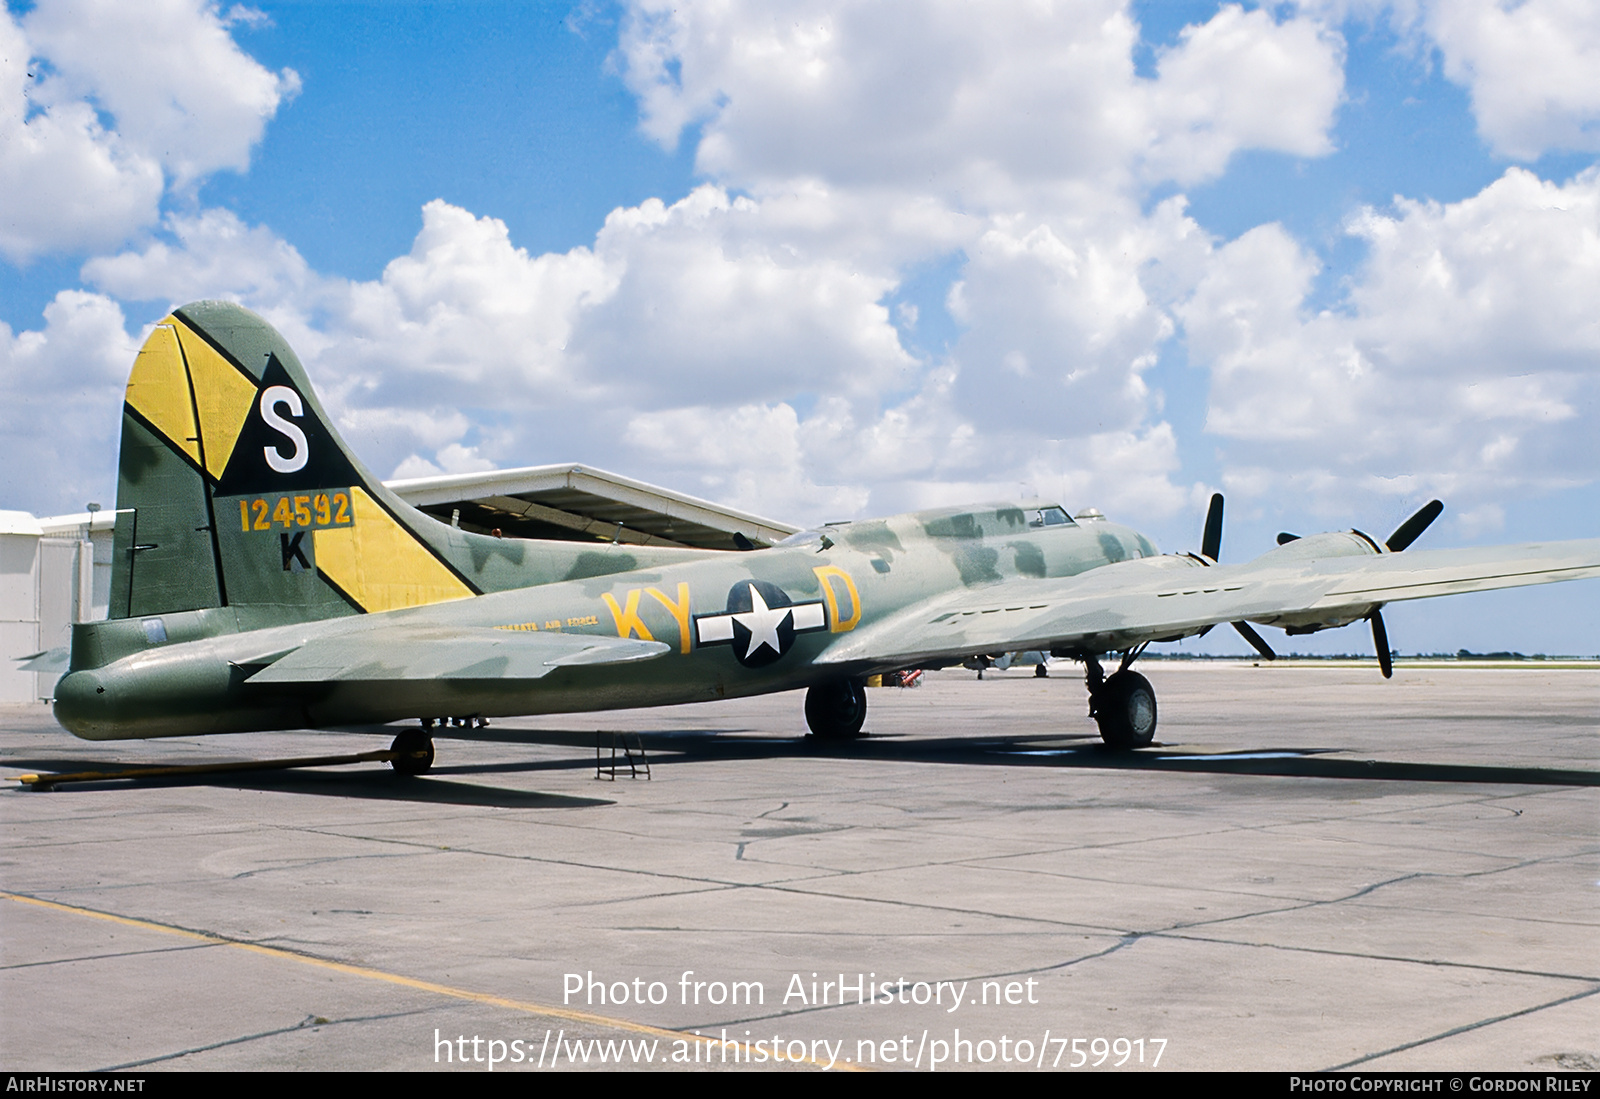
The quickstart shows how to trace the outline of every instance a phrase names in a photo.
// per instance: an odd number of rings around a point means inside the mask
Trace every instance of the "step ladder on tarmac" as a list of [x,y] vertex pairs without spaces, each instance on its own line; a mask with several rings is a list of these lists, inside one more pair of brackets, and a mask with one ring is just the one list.
[[630,778],[644,777],[647,781],[651,779],[650,766],[642,745],[642,741],[636,732],[596,731],[596,780],[603,778],[614,782],[620,769],[625,770]]

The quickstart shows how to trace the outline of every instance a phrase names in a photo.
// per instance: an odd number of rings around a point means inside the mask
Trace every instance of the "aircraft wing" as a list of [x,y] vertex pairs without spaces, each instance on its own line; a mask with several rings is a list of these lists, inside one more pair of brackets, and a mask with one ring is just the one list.
[[[670,648],[659,642],[582,634],[505,630],[486,627],[436,628],[407,627],[370,630],[315,639],[278,658],[264,657],[260,663],[271,662],[247,680],[252,684],[286,685],[337,682],[375,683],[425,680],[529,680],[541,678],[560,667],[624,663],[658,657]],[[257,661],[243,661],[246,668]]]
[[844,636],[817,659],[819,663],[902,667],[987,653],[1033,649],[1075,649],[1092,652],[1119,651],[1146,641],[1175,640],[1219,623],[1245,621],[1281,626],[1342,625],[1362,618],[1383,603],[1450,594],[1600,576],[1600,539],[1509,546],[1319,557],[1283,547],[1247,564],[1206,567],[1197,557],[1169,556],[1125,561],[1071,577],[1042,580],[1015,580],[936,596]]

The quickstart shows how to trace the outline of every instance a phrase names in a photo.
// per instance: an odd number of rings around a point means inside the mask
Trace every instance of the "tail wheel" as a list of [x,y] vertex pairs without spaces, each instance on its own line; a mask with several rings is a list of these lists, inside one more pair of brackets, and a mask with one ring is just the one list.
[[397,774],[414,776],[423,774],[430,770],[434,762],[435,754],[432,738],[421,730],[408,730],[395,737],[390,750],[395,753],[390,765]]
[[1092,698],[1091,713],[1097,723],[1104,743],[1114,749],[1125,750],[1145,747],[1152,743],[1157,723],[1157,712],[1155,694],[1148,680],[1137,672],[1122,670],[1107,678]]
[[850,679],[815,685],[808,690],[805,703],[806,723],[814,735],[823,740],[846,740],[858,736],[864,723],[867,704],[865,687],[860,681]]

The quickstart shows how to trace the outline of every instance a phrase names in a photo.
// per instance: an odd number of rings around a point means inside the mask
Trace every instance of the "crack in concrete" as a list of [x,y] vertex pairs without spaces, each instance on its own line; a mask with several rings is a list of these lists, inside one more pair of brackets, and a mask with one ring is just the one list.
[[0,971],[5,971],[106,960],[207,949],[209,944],[194,945],[133,950],[20,963],[0,966]]
[[435,1009],[430,1008],[317,1022],[318,1016],[308,1015],[300,1022],[292,1026],[282,1027],[164,1054],[154,1057],[114,1065],[90,1071],[99,1072],[122,1071],[175,1060],[196,1054],[292,1033],[309,1028],[317,1029],[348,1024],[387,1020],[421,1014]]
[[1410,964],[1441,968],[1454,968],[1535,978],[1600,983],[1600,976],[1576,973],[1562,973],[1474,963],[1383,954],[1369,951],[1341,950],[1266,942],[1250,942],[1224,938],[1172,934],[1165,932],[1152,932],[1146,937],[1175,939],[1182,941],[1338,957]]
[[349,855],[326,856],[293,861],[278,865],[268,866],[229,875],[217,875],[236,881],[264,874],[284,872],[299,869],[307,869],[332,863],[378,859],[417,858],[417,853],[379,853],[369,852]]
[[1600,993],[1600,986],[1523,1009],[1453,1028],[1432,1036],[1381,1050],[1322,1070],[1328,1072],[1345,1070],[1380,1058],[1433,1043],[1512,1019],[1521,1017],[1589,997]]

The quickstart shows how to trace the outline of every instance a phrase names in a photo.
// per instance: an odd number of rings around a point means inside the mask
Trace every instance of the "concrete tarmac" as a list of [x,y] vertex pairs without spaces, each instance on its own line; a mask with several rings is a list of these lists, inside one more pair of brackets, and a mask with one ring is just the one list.
[[[517,720],[439,738],[436,770],[407,780],[379,765],[66,786],[50,793],[0,788],[0,1060],[6,1069],[438,1069],[454,1071],[627,1068],[1121,1069],[1595,1070],[1600,1050],[1600,668],[1401,666],[1388,683],[1370,666],[1147,662],[1160,704],[1159,747],[1125,756],[1099,749],[1075,666],[1058,663],[1052,676],[941,671],[916,690],[871,690],[867,740],[836,748],[807,741],[798,694],[682,708]],[[0,710],[0,774],[261,759],[383,749],[387,735],[292,733],[96,744],[74,740],[37,707]],[[640,735],[652,777],[595,780],[595,731]]]

